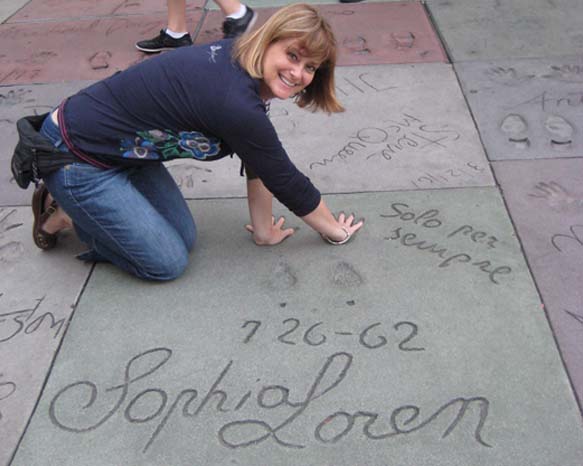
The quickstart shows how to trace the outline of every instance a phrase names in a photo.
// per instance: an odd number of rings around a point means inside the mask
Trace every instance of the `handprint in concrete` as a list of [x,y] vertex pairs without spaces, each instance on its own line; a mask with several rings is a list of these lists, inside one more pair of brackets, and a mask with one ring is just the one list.
[[529,197],[546,201],[551,208],[556,211],[564,211],[583,210],[583,199],[578,199],[574,196],[565,188],[556,181],[549,181],[547,182],[538,182],[533,188],[532,192],[527,195]]

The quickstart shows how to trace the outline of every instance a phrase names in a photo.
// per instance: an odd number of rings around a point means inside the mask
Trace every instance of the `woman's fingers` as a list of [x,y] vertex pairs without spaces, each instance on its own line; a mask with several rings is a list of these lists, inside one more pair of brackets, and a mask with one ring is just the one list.
[[364,224],[364,220],[359,220],[358,222],[354,224],[347,227],[347,228],[351,234],[352,234],[359,230]]
[[288,228],[284,230],[282,230],[283,239],[284,239],[294,234],[295,230],[292,228]]
[[254,230],[252,225],[248,224],[246,224],[245,227],[245,229],[251,233],[254,233]]

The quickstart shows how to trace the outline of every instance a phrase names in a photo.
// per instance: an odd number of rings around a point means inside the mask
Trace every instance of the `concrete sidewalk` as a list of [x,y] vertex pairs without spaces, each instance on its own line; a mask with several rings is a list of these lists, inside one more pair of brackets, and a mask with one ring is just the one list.
[[[0,465],[36,466],[58,465],[433,466],[581,466],[583,462],[583,62],[582,3],[577,0],[441,0],[344,4],[328,1],[317,2],[335,30],[339,46],[336,91],[347,112],[331,116],[302,111],[289,102],[273,102],[270,116],[292,160],[317,185],[334,211],[356,212],[367,224],[348,246],[330,247],[281,206],[276,208],[298,232],[273,249],[256,247],[242,226],[248,221],[244,184],[236,158],[205,165],[194,161],[174,161],[168,165],[191,208],[200,234],[187,274],[172,283],[154,284],[134,279],[106,264],[86,265],[73,258],[83,247],[72,233],[59,238],[59,248],[46,253],[35,249],[31,237],[30,191],[19,190],[7,169],[16,139],[15,121],[25,114],[46,112],[67,96],[146,57],[133,48],[137,40],[156,35],[166,19],[165,1],[7,0],[0,7],[0,135],[4,143],[0,156],[0,301]],[[221,14],[200,0],[188,4],[189,26],[201,44],[220,38]],[[250,1],[259,14],[259,24],[286,1]]]

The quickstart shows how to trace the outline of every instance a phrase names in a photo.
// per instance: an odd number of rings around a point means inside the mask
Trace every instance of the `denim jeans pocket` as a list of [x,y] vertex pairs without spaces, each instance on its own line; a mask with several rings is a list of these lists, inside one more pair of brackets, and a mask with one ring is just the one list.
[[93,186],[103,181],[104,175],[107,177],[106,172],[110,172],[113,170],[105,170],[87,163],[81,162],[74,162],[64,166],[62,172],[62,186],[65,188],[72,188],[86,186]]

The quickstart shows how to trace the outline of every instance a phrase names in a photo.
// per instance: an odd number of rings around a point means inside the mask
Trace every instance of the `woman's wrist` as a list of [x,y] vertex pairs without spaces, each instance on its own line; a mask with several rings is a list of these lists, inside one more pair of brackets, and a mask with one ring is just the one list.
[[321,234],[321,236],[324,240],[333,245],[341,245],[346,243],[350,240],[351,236],[351,234],[347,228],[343,226],[342,226],[340,227],[344,236],[342,237],[341,238],[339,234],[339,239],[334,239],[324,234]]

